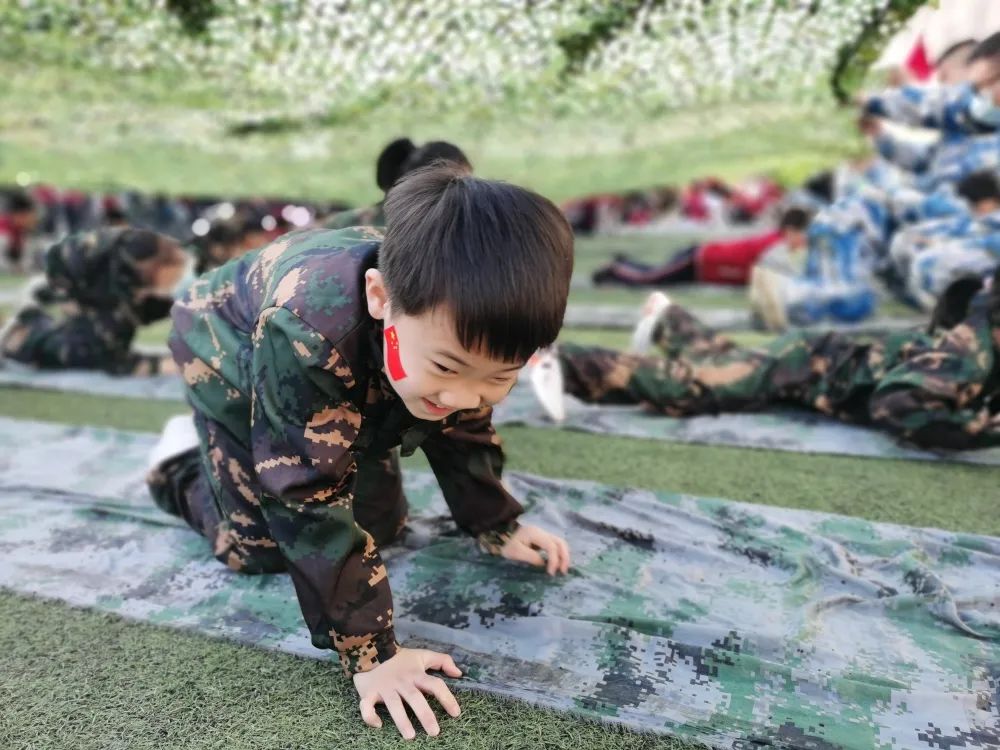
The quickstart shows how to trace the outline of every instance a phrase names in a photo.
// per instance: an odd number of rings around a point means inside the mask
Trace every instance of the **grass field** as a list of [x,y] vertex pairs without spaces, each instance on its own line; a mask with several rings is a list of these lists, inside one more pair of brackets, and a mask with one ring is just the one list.
[[[332,664],[276,654],[0,593],[0,747],[51,750],[202,748],[342,748],[373,750],[402,745],[390,729],[368,730],[357,717],[352,689]],[[995,511],[999,469],[935,463],[891,461],[687,445],[525,428],[503,429],[511,470],[834,512],[877,520],[1000,535],[1000,518]],[[442,721],[443,734],[432,743],[439,748],[691,748],[672,739],[633,733],[474,693],[464,693],[462,718]],[[154,431],[183,406],[177,404],[0,389],[0,414],[13,417]],[[566,330],[563,340],[620,347],[627,344],[628,332]],[[681,293],[679,297],[695,308],[739,302],[740,292]],[[581,242],[581,266],[601,257],[621,242]],[[144,330],[143,343],[164,343],[165,325]],[[658,246],[644,239],[626,242],[628,250],[659,252]],[[750,332],[739,336],[742,343],[759,343],[766,337]],[[420,456],[405,461],[408,468],[424,468]],[[601,301],[605,293],[588,291],[585,300]]]

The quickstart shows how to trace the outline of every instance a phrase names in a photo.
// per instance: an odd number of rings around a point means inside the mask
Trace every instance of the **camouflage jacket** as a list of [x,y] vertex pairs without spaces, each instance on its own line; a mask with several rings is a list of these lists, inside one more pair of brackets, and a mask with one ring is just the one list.
[[871,420],[921,446],[955,449],[968,449],[1000,445],[1000,305],[996,296],[983,291],[972,304],[970,313],[961,323],[934,336],[921,336],[905,332],[889,334],[881,344],[873,345],[867,357],[867,364],[877,384],[869,405]]
[[383,201],[370,206],[343,211],[332,215],[323,222],[323,227],[327,229],[343,229],[356,226],[369,226],[379,228],[384,228],[385,224]]
[[386,572],[372,538],[355,524],[351,505],[366,499],[354,496],[358,457],[381,457],[397,445],[405,456],[422,447],[458,526],[488,546],[506,537],[523,509],[501,485],[502,451],[491,422],[491,408],[459,412],[440,422],[419,421],[408,412],[383,373],[382,324],[368,315],[364,293],[364,273],[377,265],[380,234],[372,229],[306,230],[289,234],[198,279],[175,306],[171,347],[187,384],[189,400],[195,409],[223,426],[251,455],[263,495],[259,500],[261,515],[288,566],[315,646],[336,649],[347,671],[365,671],[397,652],[392,623],[393,607]]

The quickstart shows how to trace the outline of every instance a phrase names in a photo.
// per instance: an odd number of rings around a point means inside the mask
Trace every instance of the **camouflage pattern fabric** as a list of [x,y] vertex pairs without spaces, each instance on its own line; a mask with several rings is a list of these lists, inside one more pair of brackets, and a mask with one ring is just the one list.
[[745,349],[704,325],[676,303],[668,307],[654,332],[661,356],[639,356],[596,347],[564,345],[558,350],[567,392],[587,402],[611,404],[640,404],[673,417],[757,410],[783,404],[809,408],[839,420],[877,426],[921,446],[959,450],[1000,445],[1000,405],[995,399],[1000,383],[1000,298],[974,311],[964,322],[936,336],[915,332],[860,336],[798,332],[784,335],[760,350]]
[[201,480],[180,487],[168,470],[150,478],[160,505],[182,515],[212,541],[216,557],[231,568],[249,573],[289,571],[316,646],[336,649],[347,671],[366,671],[396,653],[392,596],[375,539],[354,520],[381,513],[386,498],[365,488],[387,486],[390,478],[369,474],[389,469],[387,458],[396,447],[406,456],[420,447],[429,460],[458,525],[472,536],[509,533],[522,509],[501,484],[503,456],[488,407],[456,413],[438,422],[413,418],[384,373],[383,326],[369,315],[364,294],[364,273],[377,266],[381,233],[363,227],[344,230],[307,230],[286,235],[199,278],[173,307],[170,349],[183,376],[201,442]]
[[[638,306],[627,306],[596,304],[583,306],[570,304],[567,308],[563,328],[594,328],[614,330],[632,330],[638,321],[640,312]],[[919,325],[923,319],[916,317],[901,317],[879,316],[857,323],[837,322],[803,326],[804,330],[873,331],[898,330]],[[748,309],[707,308],[699,311],[699,315],[705,323],[715,329],[731,331],[753,330],[752,313]]]
[[45,257],[46,288],[40,295],[44,304],[61,306],[57,313],[39,306],[21,310],[2,344],[4,357],[46,369],[79,368],[101,370],[116,374],[148,374],[158,372],[159,358],[145,356],[130,349],[138,326],[167,317],[173,299],[149,296],[142,276],[146,269],[163,260],[157,241],[144,242],[133,229],[109,229],[70,235],[47,250]]
[[[731,750],[768,747],[861,750],[1000,746],[1000,540],[979,535],[897,526],[828,514],[518,475],[508,481],[527,509],[526,517],[567,536],[576,564],[570,576],[557,579],[486,556],[452,526],[432,476],[415,472],[404,479],[412,519],[398,544],[385,548],[385,560],[396,597],[395,617],[400,641],[450,652],[467,673],[459,685]],[[2,419],[0,433],[0,585],[15,591],[303,656],[330,658],[312,646],[287,575],[237,575],[212,559],[209,545],[180,521],[156,509],[144,492],[142,465],[156,436]]]
[[512,392],[510,397],[495,408],[494,425],[523,425],[544,429],[566,429],[596,434],[621,436],[680,443],[750,448],[801,453],[838,455],[885,459],[942,461],[1000,466],[1000,449],[992,448],[962,451],[931,451],[904,444],[883,432],[861,426],[842,423],[818,413],[788,408],[775,408],[765,413],[749,412],[674,418],[651,412],[636,406],[594,405],[585,403],[571,396],[566,397],[566,420],[557,426],[545,416],[527,384],[519,384]]
[[971,116],[971,106],[976,92],[969,83],[950,86],[907,86],[888,90],[869,98],[864,107],[866,114],[886,118],[902,125],[940,131],[940,141],[924,148],[899,148],[900,142],[886,133],[876,139],[875,144],[882,157],[911,173],[914,187],[923,192],[930,192],[945,184],[954,183],[976,170],[1000,167],[1000,132],[995,128],[978,122]]
[[362,226],[373,227],[381,229],[385,227],[385,217],[383,204],[381,201],[373,205],[339,212],[334,214],[322,222],[322,228],[336,230]]

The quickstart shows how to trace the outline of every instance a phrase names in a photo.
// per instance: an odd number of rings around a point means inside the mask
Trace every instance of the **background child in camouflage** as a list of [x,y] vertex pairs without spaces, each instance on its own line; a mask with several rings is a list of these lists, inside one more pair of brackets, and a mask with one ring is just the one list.
[[[386,145],[376,161],[376,184],[386,195],[396,182],[412,171],[426,167],[440,161],[446,161],[463,168],[471,173],[473,169],[471,162],[460,148],[448,142],[442,141],[432,141],[418,147],[408,138],[399,138]],[[383,228],[386,222],[383,200],[370,206],[338,212],[320,223],[327,229],[341,229],[356,226],[369,226]]]
[[27,284],[24,301],[0,334],[0,347],[5,357],[42,368],[74,368],[103,370],[111,373],[145,375],[174,371],[172,360],[156,355],[145,355],[130,350],[138,327],[167,317],[173,301],[173,293],[189,265],[189,258],[175,240],[148,230],[117,228],[72,234],[49,248],[45,255],[45,274]]
[[573,234],[554,204],[522,188],[475,178],[454,164],[413,172],[390,190],[385,206],[388,227],[385,238],[375,229],[307,230],[290,234],[195,281],[174,309],[171,348],[184,378],[195,419],[172,419],[151,459],[150,490],[161,508],[180,515],[209,540],[215,556],[234,570],[250,573],[289,572],[315,646],[335,649],[361,695],[361,714],[368,724],[380,726],[374,704],[384,702],[403,736],[414,737],[405,702],[432,736],[440,729],[423,693],[432,694],[455,716],[459,707],[444,682],[426,670],[461,675],[449,655],[400,647],[394,635],[392,597],[378,547],[396,540],[408,518],[396,454],[424,450],[459,527],[477,538],[484,551],[546,568],[550,575],[569,571],[569,550],[563,539],[516,520],[523,509],[500,482],[503,454],[491,422],[492,406],[507,396],[528,356],[555,339],[564,314],[573,262]]
[[[918,445],[931,448],[966,449],[1000,444],[1000,358],[1000,287],[970,306],[966,298],[960,311],[949,311],[955,326],[936,335],[913,331],[878,335],[793,332],[780,337],[761,350],[744,348],[711,330],[659,292],[651,296],[634,338],[636,354],[600,348],[563,345],[533,359],[531,380],[545,410],[555,419],[563,418],[562,389],[585,402],[611,404],[643,404],[656,411],[675,417],[764,409],[780,405],[805,407],[845,421],[877,425]],[[663,356],[647,356],[641,353],[655,342]]]

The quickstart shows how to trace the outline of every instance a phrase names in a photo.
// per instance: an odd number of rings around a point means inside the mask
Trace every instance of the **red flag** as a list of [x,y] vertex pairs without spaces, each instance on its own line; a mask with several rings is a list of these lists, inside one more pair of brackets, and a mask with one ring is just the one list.
[[398,337],[394,326],[390,326],[384,330],[384,334],[386,350],[386,360],[389,374],[392,379],[397,381],[405,378],[406,374],[400,358]]
[[929,59],[925,43],[922,37],[918,37],[917,41],[911,51],[905,63],[905,67],[912,76],[922,83],[926,81],[934,74],[934,67]]

